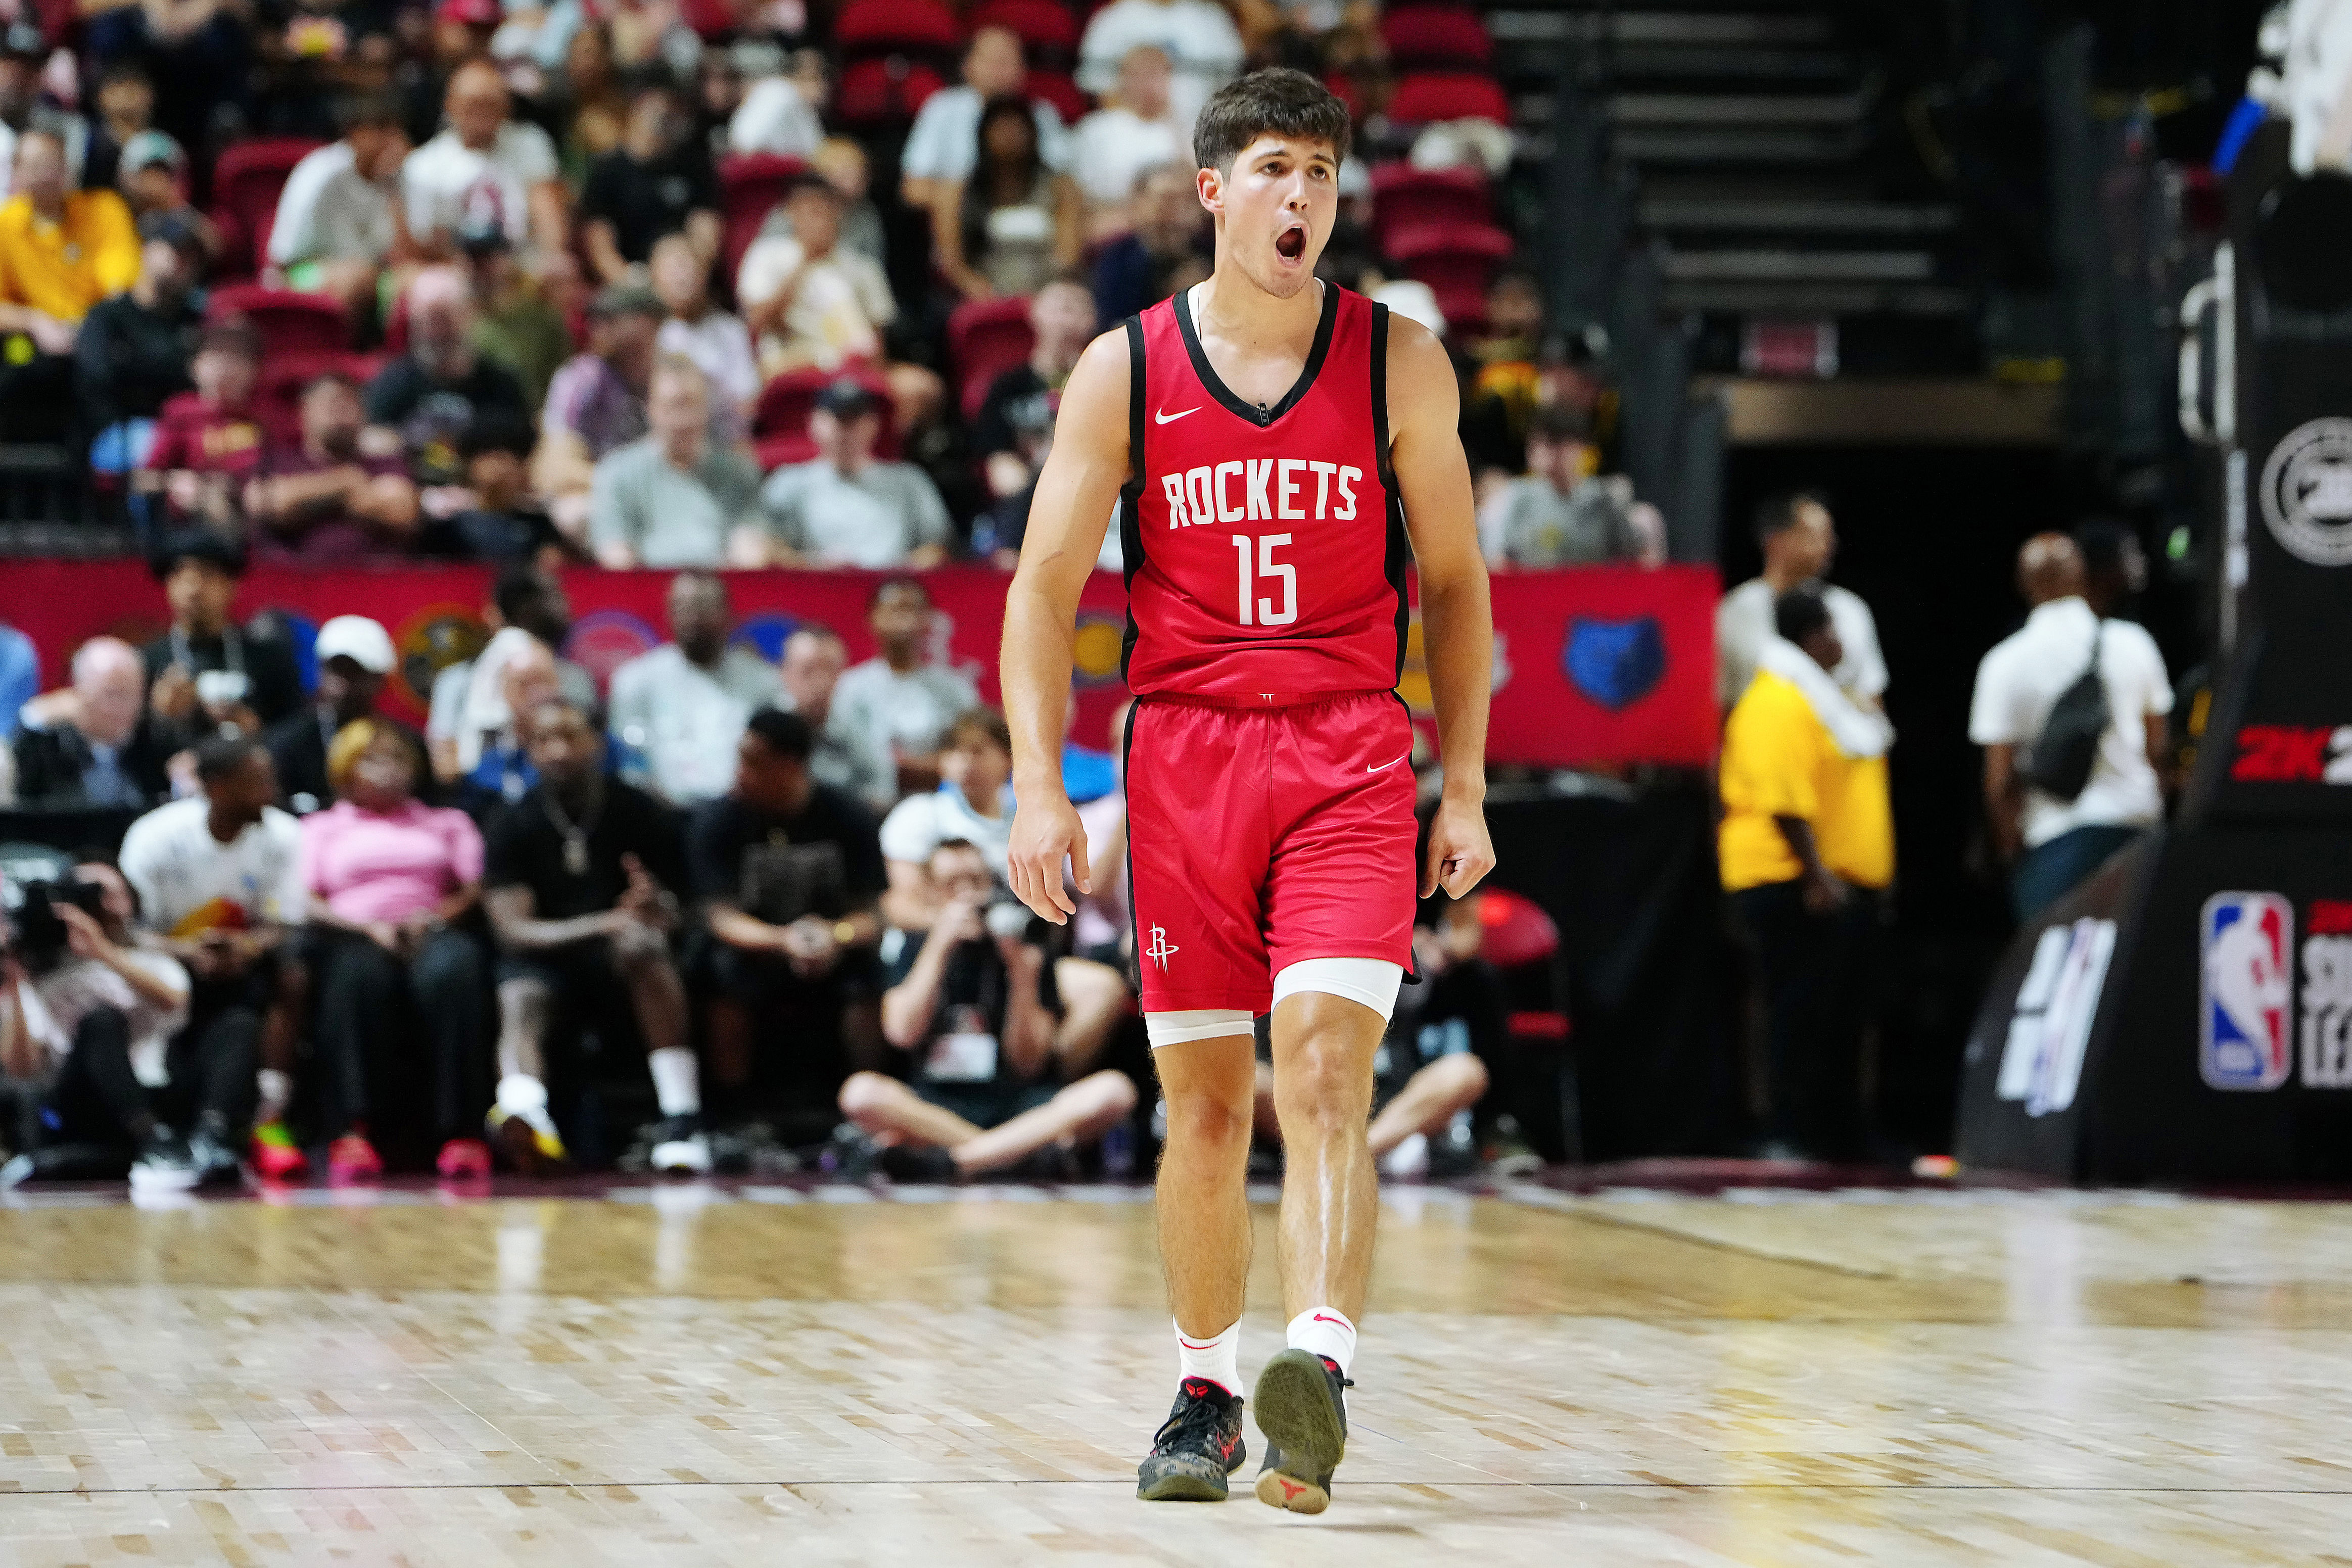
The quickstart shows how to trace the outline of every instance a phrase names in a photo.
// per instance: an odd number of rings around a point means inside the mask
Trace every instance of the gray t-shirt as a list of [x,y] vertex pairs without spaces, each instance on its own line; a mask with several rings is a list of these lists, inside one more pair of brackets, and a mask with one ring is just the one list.
[[733,527],[751,513],[759,491],[759,470],[738,452],[709,446],[692,474],[675,467],[666,459],[656,438],[649,436],[615,449],[595,464],[592,483],[589,532],[593,546],[625,545],[635,551],[641,564],[650,568],[717,568],[724,563],[727,538]]
[[924,756],[938,750],[947,727],[957,716],[981,704],[976,688],[960,672],[928,664],[900,674],[879,656],[846,669],[835,685],[828,722],[847,727],[885,757],[899,752]]
[[1527,570],[1602,564],[1635,559],[1641,543],[1628,518],[1629,491],[1606,478],[1589,478],[1564,496],[1549,479],[1530,475],[1510,481],[1494,505],[1496,513],[1490,552],[1493,558]]
[[853,476],[842,476],[829,461],[819,459],[780,468],[769,477],[759,497],[769,527],[786,546],[821,564],[881,570],[903,566],[915,548],[948,542],[950,524],[946,508],[930,479],[912,464],[872,461]]
[[644,764],[629,780],[648,787],[674,804],[689,805],[724,794],[734,780],[736,747],[750,716],[761,706],[775,705],[780,696],[777,668],[741,645],[725,648],[715,670],[695,665],[675,643],[666,643],[620,666],[610,678],[610,729]]

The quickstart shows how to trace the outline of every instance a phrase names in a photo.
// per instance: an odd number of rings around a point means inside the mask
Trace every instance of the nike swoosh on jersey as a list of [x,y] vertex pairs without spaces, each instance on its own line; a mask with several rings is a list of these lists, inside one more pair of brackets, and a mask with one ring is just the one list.
[[1368,765],[1366,769],[1367,773],[1383,770],[1405,759],[1409,753],[1396,758],[1392,758],[1390,762],[1375,766]]
[[1163,409],[1155,410],[1155,422],[1163,425],[1187,416],[1192,413],[1199,412],[1202,405],[1195,406],[1171,415]]

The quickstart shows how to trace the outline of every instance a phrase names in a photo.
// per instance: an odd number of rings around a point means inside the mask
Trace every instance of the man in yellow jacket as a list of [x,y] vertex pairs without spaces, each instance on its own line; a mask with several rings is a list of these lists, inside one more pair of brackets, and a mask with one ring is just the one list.
[[130,287],[140,275],[141,246],[128,206],[113,191],[74,191],[69,188],[65,144],[56,131],[37,125],[17,136],[12,198],[0,204],[0,420],[13,441],[60,434],[74,407],[72,356],[81,320],[92,306]]
[[1728,716],[1720,768],[1719,865],[1725,887],[1757,947],[1767,999],[1769,1116],[1765,1151],[1771,1157],[1839,1157],[1856,1154],[1864,1134],[1858,1053],[1871,986],[1866,957],[1895,866],[1885,755],[1894,737],[1882,714],[1852,699],[1830,676],[1844,653],[1820,589],[1808,585],[1785,593],[1775,604],[1776,635],[1766,642],[1756,675]]

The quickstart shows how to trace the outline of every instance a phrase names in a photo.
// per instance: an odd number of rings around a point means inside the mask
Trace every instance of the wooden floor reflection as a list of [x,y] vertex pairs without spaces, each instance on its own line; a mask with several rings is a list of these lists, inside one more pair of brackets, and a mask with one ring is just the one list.
[[[1297,1521],[1238,1497],[1223,1508],[1136,1504],[1132,1466],[1171,1392],[1172,1371],[1148,1204],[1119,1190],[908,1195],[923,1202],[787,1188],[667,1186],[586,1197],[451,1201],[427,1191],[138,1209],[104,1194],[0,1207],[0,1563],[839,1564],[1481,1563],[2352,1563],[2352,1207],[2065,1194],[1604,1194],[1391,1192],[1352,1409],[1356,1430],[1331,1514]],[[1279,1346],[1265,1210],[1244,1365]]]

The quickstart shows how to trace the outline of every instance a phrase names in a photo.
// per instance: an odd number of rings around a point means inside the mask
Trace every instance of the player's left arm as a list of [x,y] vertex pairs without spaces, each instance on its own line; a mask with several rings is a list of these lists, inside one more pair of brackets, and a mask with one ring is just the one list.
[[1389,335],[1387,377],[1391,464],[1419,576],[1425,653],[1437,721],[1444,788],[1432,823],[1420,891],[1424,898],[1440,886],[1456,899],[1469,892],[1496,863],[1483,811],[1493,632],[1488,579],[1478,537],[1471,476],[1458,434],[1459,393],[1454,367],[1437,339],[1420,324],[1391,315]]

